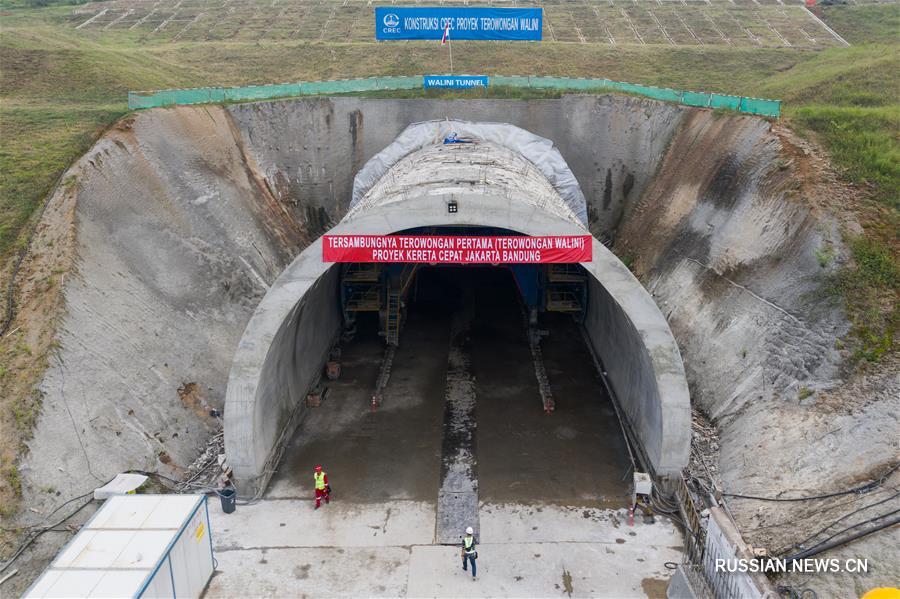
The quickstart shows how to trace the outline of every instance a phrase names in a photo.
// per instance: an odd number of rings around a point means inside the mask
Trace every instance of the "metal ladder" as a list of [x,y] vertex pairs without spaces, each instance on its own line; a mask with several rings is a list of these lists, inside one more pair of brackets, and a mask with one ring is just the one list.
[[400,316],[401,304],[401,289],[389,289],[387,301],[387,309],[385,329],[385,340],[388,345],[396,346],[399,342]]

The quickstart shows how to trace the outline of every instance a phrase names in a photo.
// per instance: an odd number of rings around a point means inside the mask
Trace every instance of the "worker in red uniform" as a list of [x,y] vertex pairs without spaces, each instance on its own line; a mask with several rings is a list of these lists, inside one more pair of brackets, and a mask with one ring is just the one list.
[[319,509],[321,505],[321,498],[325,499],[327,505],[330,501],[330,487],[327,474],[323,470],[321,464],[315,467],[314,477],[315,487],[315,509]]

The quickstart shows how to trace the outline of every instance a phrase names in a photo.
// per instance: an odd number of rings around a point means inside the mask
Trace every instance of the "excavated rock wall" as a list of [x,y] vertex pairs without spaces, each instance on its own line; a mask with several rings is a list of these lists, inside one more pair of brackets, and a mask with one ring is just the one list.
[[[177,109],[127,118],[110,131],[68,172],[69,184],[52,203],[75,195],[76,263],[65,284],[66,314],[57,332],[58,347],[40,386],[44,406],[22,465],[24,504],[41,513],[58,504],[60,498],[82,494],[126,469],[158,470],[174,478],[192,462],[218,424],[209,410],[222,408],[229,364],[242,329],[269,285],[308,238],[261,184],[226,111],[213,108]],[[23,516],[31,521],[36,516],[29,510]]]
[[[841,341],[849,327],[831,280],[847,260],[840,227],[838,213],[849,192],[826,167],[808,174],[809,151],[798,151],[790,132],[775,133],[767,121],[744,117],[722,117],[698,110],[684,117],[655,178],[637,203],[629,208],[613,249],[632,266],[666,316],[681,349],[693,401],[715,421],[719,436],[718,481],[725,492],[768,497],[812,496],[852,488],[883,475],[897,461],[900,424],[900,378],[895,360],[870,368],[851,367]],[[900,507],[900,500],[889,498],[900,479],[896,472],[886,487],[870,495],[836,501],[776,503],[730,498],[727,503],[749,544],[775,551],[788,548],[849,512],[880,501],[890,502],[844,522],[841,527]],[[896,532],[887,531],[826,555],[839,558],[870,557],[873,569],[869,575],[843,573],[819,577],[788,576],[788,583],[812,588],[822,596],[852,596],[896,579]]]
[[[843,262],[846,254],[835,218],[812,210],[800,191],[790,159],[784,154],[782,143],[765,120],[743,117],[722,117],[698,110],[684,119],[655,178],[639,202],[631,208],[614,246],[618,254],[633,261],[633,268],[664,311],[682,350],[694,401],[720,426],[722,478],[729,490],[765,495],[782,488],[817,488],[853,479],[866,470],[896,458],[897,394],[884,393],[874,413],[869,407],[877,397],[853,397],[858,421],[850,428],[876,434],[844,436],[828,450],[814,445],[821,423],[817,423],[824,399],[846,379],[842,367],[846,357],[837,341],[849,331],[839,300],[829,289],[828,279]],[[773,478],[772,460],[785,469]],[[747,454],[773,456],[764,460],[747,460]]]
[[578,180],[588,201],[590,230],[598,238],[609,239],[617,229],[627,204],[637,200],[650,182],[679,122],[691,110],[673,105],[622,96],[571,95],[557,100],[510,101],[506,100],[399,100],[348,98],[309,99],[232,105],[228,107],[272,193],[291,209],[295,218],[313,233],[321,233],[342,218],[351,200],[353,176],[370,158],[390,144],[410,123],[444,118],[512,124],[553,141]]

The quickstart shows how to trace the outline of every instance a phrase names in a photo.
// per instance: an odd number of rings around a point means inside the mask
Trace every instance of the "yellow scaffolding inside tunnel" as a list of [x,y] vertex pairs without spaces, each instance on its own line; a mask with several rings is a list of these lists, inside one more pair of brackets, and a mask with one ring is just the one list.
[[587,278],[583,269],[577,264],[549,264],[546,271],[546,277],[547,283],[545,301],[546,310],[552,312],[583,313],[585,305]]

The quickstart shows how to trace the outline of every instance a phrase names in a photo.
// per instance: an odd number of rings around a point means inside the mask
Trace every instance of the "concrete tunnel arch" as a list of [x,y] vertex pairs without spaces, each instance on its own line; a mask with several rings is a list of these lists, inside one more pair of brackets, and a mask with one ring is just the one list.
[[[322,262],[322,239],[315,240],[280,274],[250,319],[235,354],[228,380],[225,410],[225,451],[242,497],[262,494],[289,438],[306,409],[302,399],[319,378],[331,348],[341,332],[342,320],[339,296],[340,265]],[[405,155],[380,169],[380,179],[368,186],[368,192],[327,235],[386,235],[419,227],[472,226],[504,229],[527,235],[583,235],[588,233],[577,213],[558,195],[559,185],[546,175],[547,168],[496,142],[479,139],[477,161],[470,161],[479,185],[456,185],[467,163],[456,161],[444,177],[432,177],[427,183],[418,178],[432,166],[448,162],[441,145],[406,145]],[[653,474],[664,479],[678,474],[688,461],[690,437],[690,410],[689,393],[679,350],[667,323],[647,291],[609,249],[594,238],[591,262],[581,263],[590,278],[584,326],[594,353],[602,362],[633,442]],[[458,213],[448,214],[446,204],[452,199],[458,203]],[[497,164],[485,167],[484,152],[497,158]],[[569,180],[556,164],[555,178]]]

